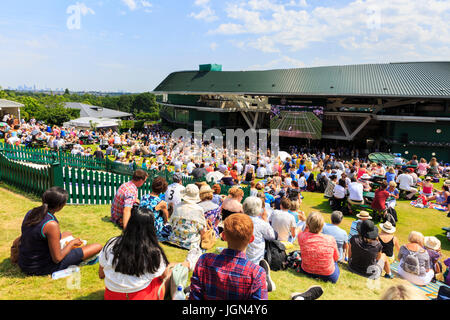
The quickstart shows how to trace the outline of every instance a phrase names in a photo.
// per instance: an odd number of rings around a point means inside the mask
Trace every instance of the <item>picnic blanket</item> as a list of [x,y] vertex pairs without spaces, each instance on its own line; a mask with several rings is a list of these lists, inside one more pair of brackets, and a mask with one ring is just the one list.
[[[435,281],[437,282],[435,283],[430,282],[427,286],[420,286],[410,283],[414,286],[425,292],[426,297],[430,300],[436,299],[438,295],[439,289],[442,286],[446,286],[450,288],[450,287],[443,283],[439,281]],[[390,265],[391,270],[396,273],[398,274],[399,261],[395,261],[394,263]]]
[[426,209],[424,208],[435,209],[441,211],[446,211],[446,207],[444,206],[433,203],[428,203],[424,205],[421,200],[413,200],[415,201],[411,201],[410,204],[411,205],[417,208],[421,208]]

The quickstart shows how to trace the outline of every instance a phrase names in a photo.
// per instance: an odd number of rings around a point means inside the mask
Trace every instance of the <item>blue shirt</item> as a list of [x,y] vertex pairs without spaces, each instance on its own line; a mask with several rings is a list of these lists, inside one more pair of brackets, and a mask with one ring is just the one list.
[[345,243],[348,243],[348,239],[346,231],[333,224],[325,224],[321,233],[333,236],[335,238],[337,246],[339,253],[339,261],[343,260],[344,256],[343,255],[343,247]]
[[301,174],[304,170],[306,166],[304,165],[300,165],[298,171],[297,169],[297,174]]
[[386,178],[388,185],[390,181],[395,181],[395,178],[396,174],[394,173],[387,172],[386,174]]
[[271,204],[275,201],[275,197],[269,193],[265,193],[265,202]]

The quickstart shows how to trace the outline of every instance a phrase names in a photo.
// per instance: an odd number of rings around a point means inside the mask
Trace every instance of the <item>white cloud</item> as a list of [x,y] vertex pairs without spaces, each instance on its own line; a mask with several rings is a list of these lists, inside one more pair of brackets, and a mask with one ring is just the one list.
[[210,45],[210,49],[213,51],[215,51],[217,49],[218,45],[216,42],[212,42]]
[[215,12],[211,7],[211,5],[210,0],[196,0],[193,5],[200,7],[200,11],[196,13],[192,12],[189,16],[194,18],[198,20],[203,20],[207,22],[212,22],[218,20],[218,18],[215,13]]
[[[430,0],[357,0],[344,4],[332,4],[325,6],[317,2],[295,1],[263,0],[243,0],[227,3],[225,10],[226,17],[222,23],[209,30],[208,34],[232,37],[239,36],[238,44],[246,43],[243,47],[251,47],[266,53],[274,53],[284,51],[298,52],[319,44],[336,45],[337,49],[360,55],[361,59],[368,57],[383,57],[388,60],[397,59],[412,59],[419,60],[439,56],[440,51],[447,52],[450,45],[450,1]],[[205,5],[209,4],[209,0],[197,0]]]
[[123,3],[128,7],[130,11],[133,11],[143,9],[145,12],[150,13],[152,12],[151,8],[153,7],[153,4],[148,1],[144,0],[122,0]]
[[135,0],[122,0],[123,3],[132,11],[133,11],[137,8],[137,4]]

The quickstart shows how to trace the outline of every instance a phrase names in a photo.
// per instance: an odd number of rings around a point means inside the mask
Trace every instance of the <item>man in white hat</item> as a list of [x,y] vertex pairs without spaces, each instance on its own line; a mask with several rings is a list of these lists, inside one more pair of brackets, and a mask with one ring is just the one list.
[[350,243],[350,241],[352,237],[359,234],[358,229],[358,225],[364,221],[367,220],[371,220],[372,218],[368,212],[366,211],[360,211],[360,213],[355,216],[359,219],[354,221],[353,220],[350,230],[348,239]]

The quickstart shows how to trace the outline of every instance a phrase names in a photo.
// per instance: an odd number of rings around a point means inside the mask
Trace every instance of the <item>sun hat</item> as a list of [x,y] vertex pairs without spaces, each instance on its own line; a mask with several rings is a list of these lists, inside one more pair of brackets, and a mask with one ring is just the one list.
[[356,217],[361,218],[365,218],[372,219],[372,217],[370,215],[367,211],[360,211],[360,213],[356,215]]
[[446,180],[444,183],[444,185],[450,185],[450,180]]
[[381,229],[385,232],[390,234],[395,233],[396,229],[391,223],[392,222],[387,221],[383,224],[381,224],[379,225]]
[[271,187],[267,186],[266,186],[264,190],[264,192],[270,192],[271,191]]
[[185,189],[182,193],[182,200],[186,202],[187,203],[197,203],[201,201],[199,195],[199,188],[194,184],[188,184]]
[[362,179],[366,180],[371,179],[370,175],[369,175],[366,173],[362,175],[361,178]]
[[205,186],[204,184],[201,188],[200,187],[199,194],[209,193],[213,193],[214,192],[211,187],[207,184]]
[[433,236],[429,236],[431,237],[425,237],[424,239],[424,243],[425,247],[434,250],[438,250],[441,248],[441,244],[440,240]]
[[432,180],[431,176],[428,176],[424,179],[427,181]]
[[364,238],[370,239],[373,240],[377,239],[378,235],[378,230],[372,220],[366,220],[361,223],[360,224],[358,230],[359,228],[360,235]]

